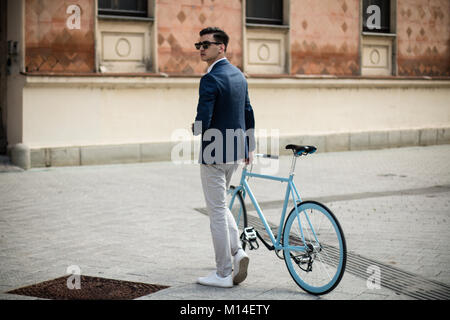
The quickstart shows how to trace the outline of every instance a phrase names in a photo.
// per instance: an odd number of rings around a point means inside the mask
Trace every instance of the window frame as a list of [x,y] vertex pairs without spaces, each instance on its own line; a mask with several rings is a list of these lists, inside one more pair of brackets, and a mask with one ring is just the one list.
[[[392,12],[392,5],[391,0],[362,0],[362,33],[371,33],[390,34],[392,31],[392,23],[393,25],[391,10]],[[381,15],[380,20],[381,18],[381,29],[369,29],[366,24],[368,16],[366,9],[368,6],[373,5],[369,2],[378,2],[380,1],[388,1],[388,4],[386,4],[382,7],[380,7]],[[383,21],[387,21],[387,26],[383,25]]]
[[[247,0],[245,4],[246,6],[246,11],[245,9],[246,15],[245,20],[247,24],[252,24],[273,25],[283,25],[284,23],[284,1],[282,0],[277,0],[281,3],[280,4],[279,12],[276,13],[277,17],[269,17],[271,18],[263,17],[255,17],[249,16],[248,11],[249,13],[249,7],[252,0]],[[274,1],[275,0],[269,0],[268,3],[264,3],[264,6],[265,5]],[[257,1],[259,0],[255,0],[255,2]],[[259,4],[261,5],[261,1]]]
[[[100,0],[98,0],[98,14],[101,15],[108,16],[129,17],[148,17],[149,8],[148,4],[148,0],[135,0],[133,1],[140,2],[145,8],[146,9],[141,11],[137,10],[126,10],[118,8],[104,8],[100,7]],[[112,5],[110,6],[113,7],[119,4],[118,0],[111,0]]]

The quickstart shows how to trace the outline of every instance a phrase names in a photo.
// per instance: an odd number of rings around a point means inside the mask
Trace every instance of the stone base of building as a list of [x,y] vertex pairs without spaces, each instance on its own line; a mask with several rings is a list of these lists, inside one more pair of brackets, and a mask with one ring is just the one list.
[[[162,142],[160,143],[149,143],[114,145],[64,147],[28,149],[21,144],[17,147],[21,152],[16,152],[15,147],[11,148],[10,155],[16,155],[11,159],[14,164],[21,167],[29,162],[31,168],[58,166],[74,166],[135,163],[157,161],[171,161],[174,147],[181,142]],[[301,136],[287,136],[279,137],[277,149],[270,145],[270,141],[275,141],[270,137],[266,139],[262,149],[259,140],[257,152],[266,153],[278,153],[282,155],[288,155],[291,151],[285,149],[285,145],[292,143],[297,144],[314,145],[318,148],[318,152],[331,152],[365,150],[417,146],[425,146],[443,144],[450,144],[450,128],[429,128],[425,129],[418,129],[387,131],[350,133],[341,133],[321,135]],[[197,155],[192,151],[188,161],[197,162]],[[196,150],[193,140],[190,150]],[[186,161],[186,155],[182,158]]]

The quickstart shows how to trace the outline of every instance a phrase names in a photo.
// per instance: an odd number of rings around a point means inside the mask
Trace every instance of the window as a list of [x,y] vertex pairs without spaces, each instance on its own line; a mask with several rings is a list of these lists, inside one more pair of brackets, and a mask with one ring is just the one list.
[[147,6],[148,0],[98,0],[98,8],[99,14],[104,15],[132,16],[139,17],[148,17],[148,10]]
[[363,32],[390,33],[390,27],[391,7],[390,0],[363,0]]
[[283,0],[246,0],[246,23],[262,24],[283,25]]

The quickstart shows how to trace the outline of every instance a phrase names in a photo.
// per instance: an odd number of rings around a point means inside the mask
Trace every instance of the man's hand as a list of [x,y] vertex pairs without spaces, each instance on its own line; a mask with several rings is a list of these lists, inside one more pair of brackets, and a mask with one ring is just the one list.
[[248,154],[248,158],[246,159],[245,160],[245,164],[247,165],[252,164],[254,156],[254,152],[252,151],[251,150]]
[[202,122],[200,121],[195,121],[195,122],[191,124],[191,130],[194,136],[196,136],[202,134]]

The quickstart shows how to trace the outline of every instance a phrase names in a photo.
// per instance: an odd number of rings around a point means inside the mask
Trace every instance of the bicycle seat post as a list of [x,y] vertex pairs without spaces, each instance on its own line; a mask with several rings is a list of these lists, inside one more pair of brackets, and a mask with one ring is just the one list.
[[298,156],[294,153],[293,158],[291,164],[290,172],[289,175],[290,176],[295,174],[295,170],[296,162]]

